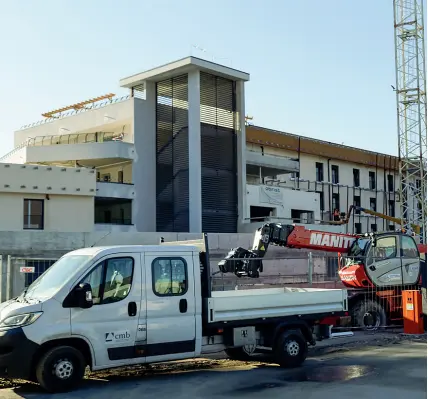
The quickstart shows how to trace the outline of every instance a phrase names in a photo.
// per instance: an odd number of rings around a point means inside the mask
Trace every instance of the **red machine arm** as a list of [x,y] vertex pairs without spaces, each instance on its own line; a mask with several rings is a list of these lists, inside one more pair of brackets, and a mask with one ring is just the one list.
[[258,277],[263,270],[262,260],[269,246],[273,245],[290,248],[320,250],[338,253],[346,253],[356,238],[355,236],[347,234],[335,233],[307,229],[303,226],[289,225],[285,225],[273,223],[268,223],[259,228],[256,232],[252,249],[248,250],[240,247],[231,250],[224,260],[218,263],[220,270],[224,273],[234,273],[238,276]]

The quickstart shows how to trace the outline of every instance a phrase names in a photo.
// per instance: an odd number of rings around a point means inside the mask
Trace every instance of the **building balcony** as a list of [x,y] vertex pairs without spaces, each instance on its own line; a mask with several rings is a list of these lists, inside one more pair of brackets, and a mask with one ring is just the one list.
[[96,197],[113,198],[134,199],[135,195],[135,190],[133,184],[122,183],[116,182],[104,182],[100,181],[102,182],[97,182],[96,187]]
[[133,143],[126,142],[126,137],[119,133],[97,132],[95,133],[87,133],[34,137],[4,156],[0,158],[1,163],[46,163],[54,164],[75,166],[75,161],[78,161],[78,166],[95,167],[103,166],[125,161],[132,160],[135,152]]
[[269,176],[273,176],[295,172],[299,172],[299,164],[298,160],[290,158],[273,155],[267,155],[260,152],[253,151],[247,149],[246,156],[247,172],[248,174],[257,175],[261,174],[262,177]]
[[60,134],[65,130],[71,133],[87,131],[94,129],[98,131],[111,131],[130,123],[133,113],[133,99],[128,96],[114,98],[88,106],[70,110],[55,117],[48,117],[40,121],[21,127],[15,134],[15,147],[33,137],[48,136],[52,136]]

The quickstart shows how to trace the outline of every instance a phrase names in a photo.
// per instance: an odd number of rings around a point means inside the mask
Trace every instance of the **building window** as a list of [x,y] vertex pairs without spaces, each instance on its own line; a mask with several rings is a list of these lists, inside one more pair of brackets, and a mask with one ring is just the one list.
[[390,231],[394,231],[395,230],[395,226],[391,224],[390,226],[389,224],[389,229]]
[[[361,207],[361,197],[359,196],[354,196],[354,206],[357,207]],[[362,212],[358,209],[356,209],[355,212],[356,214],[360,214]]]
[[360,170],[358,169],[353,169],[353,179],[354,187],[359,187],[360,185]]
[[389,192],[393,192],[394,190],[394,176],[390,174],[388,174],[387,177],[387,189]]
[[377,224],[371,224],[371,232],[377,232]]
[[185,294],[188,290],[187,279],[187,266],[185,260],[181,258],[156,258],[152,263],[152,286],[154,294],[158,296],[180,296]]
[[320,204],[320,210],[322,213],[325,209],[324,197],[324,193],[319,191],[317,193],[319,194]]
[[388,212],[389,216],[391,216],[395,217],[395,201],[393,200],[389,200],[388,203]]
[[362,224],[360,223],[355,223],[355,233],[358,234],[362,234]]
[[109,172],[108,174],[103,174],[102,176],[102,180],[105,182],[109,182],[111,181],[111,177]]
[[339,166],[337,165],[333,165],[331,166],[332,174],[332,183],[335,184],[339,184]]
[[100,172],[97,172],[96,176],[98,177],[96,177],[97,181],[100,181],[100,175],[101,177]]
[[44,228],[44,200],[28,199],[24,199],[24,206],[23,210],[24,220],[23,227],[24,229],[43,230]]
[[324,164],[319,162],[316,162],[316,180],[317,182],[321,182],[324,181]]
[[374,190],[376,189],[376,179],[375,172],[369,172],[369,189]]
[[118,183],[123,183],[123,171],[118,171]]
[[340,198],[339,193],[333,193],[332,196],[332,203],[333,211],[337,209],[338,210],[340,211]]
[[370,208],[372,211],[376,211],[376,198],[370,198]]

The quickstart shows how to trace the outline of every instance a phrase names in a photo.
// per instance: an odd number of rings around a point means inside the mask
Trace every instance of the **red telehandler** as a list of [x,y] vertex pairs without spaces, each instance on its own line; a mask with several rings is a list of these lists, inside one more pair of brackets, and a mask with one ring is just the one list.
[[339,253],[341,257],[341,267],[339,271],[339,276],[343,284],[348,288],[349,296],[348,307],[353,327],[374,328],[394,324],[397,320],[402,319],[401,298],[401,289],[420,289],[422,272],[426,271],[426,264],[420,255],[420,250],[426,253],[426,246],[418,246],[412,236],[400,231],[394,231],[381,233],[347,234],[310,230],[301,225],[291,225],[272,223],[267,223],[260,227],[256,232],[252,249],[234,248],[228,254],[219,264],[220,271],[224,273],[233,273],[239,277],[248,277],[257,278],[263,271],[262,259],[265,255],[269,245],[273,245],[290,248],[318,250]]

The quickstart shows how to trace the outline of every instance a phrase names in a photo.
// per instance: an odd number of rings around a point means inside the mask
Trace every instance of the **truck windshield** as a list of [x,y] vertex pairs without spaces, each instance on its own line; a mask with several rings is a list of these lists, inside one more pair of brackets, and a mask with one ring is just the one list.
[[364,256],[365,252],[365,250],[367,243],[371,240],[368,238],[358,238],[352,245],[349,251],[348,256],[352,258]]
[[61,288],[66,284],[70,277],[80,271],[93,256],[91,255],[66,255],[61,258],[49,268],[32,283],[24,293],[24,297],[30,298],[41,299],[50,298]]

